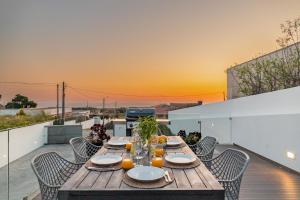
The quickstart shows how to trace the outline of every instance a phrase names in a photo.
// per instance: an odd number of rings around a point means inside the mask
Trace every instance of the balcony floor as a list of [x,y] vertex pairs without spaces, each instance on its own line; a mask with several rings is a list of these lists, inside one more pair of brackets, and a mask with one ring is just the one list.
[[[240,199],[243,200],[257,199],[262,200],[277,200],[281,199],[288,200],[293,200],[300,199],[300,175],[281,168],[268,161],[261,158],[247,151],[251,158],[251,161],[243,178],[241,188]],[[30,167],[30,160],[36,155],[43,152],[56,151],[69,160],[74,160],[73,154],[70,145],[46,145],[11,163],[10,168],[10,200],[19,200],[31,193],[33,193],[38,190],[39,186],[36,178]],[[0,199],[3,200],[7,199],[7,167],[0,168],[0,186],[1,184],[0,193]],[[215,152],[217,154],[228,148],[237,148],[239,147],[228,145],[218,145]]]
[[[249,151],[246,151],[250,157],[250,163],[243,177],[240,193],[240,199],[243,200],[293,200],[300,200],[300,175],[298,174],[282,168],[269,161],[257,156]],[[216,149],[216,153],[221,152],[227,148],[235,148],[240,149],[236,146],[224,145],[219,145]]]

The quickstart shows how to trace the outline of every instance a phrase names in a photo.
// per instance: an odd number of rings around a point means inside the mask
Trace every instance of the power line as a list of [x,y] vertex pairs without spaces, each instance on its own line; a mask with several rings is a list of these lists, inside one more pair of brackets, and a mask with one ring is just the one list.
[[78,95],[84,97],[88,99],[92,99],[99,100],[99,98],[88,95],[85,94],[81,92],[76,89],[73,88],[69,86],[67,87],[71,90],[68,91],[72,91]]
[[39,82],[14,82],[16,81],[12,82],[0,81],[0,84],[11,85],[23,85],[38,86],[56,86],[56,83]]

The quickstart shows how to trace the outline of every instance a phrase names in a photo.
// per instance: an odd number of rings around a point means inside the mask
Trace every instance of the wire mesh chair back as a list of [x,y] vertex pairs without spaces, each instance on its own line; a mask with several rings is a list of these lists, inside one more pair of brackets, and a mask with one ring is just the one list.
[[189,146],[198,157],[202,160],[208,160],[212,158],[213,156],[214,150],[216,146],[217,142],[216,138],[209,136],[204,137],[204,138],[194,145],[189,145]]
[[223,186],[225,190],[225,195],[226,199],[231,199],[233,200],[238,199],[239,196],[240,186],[242,179],[244,173],[247,167],[250,160],[249,156],[245,153],[241,151],[233,149],[227,149],[219,155],[211,160],[203,161],[209,168],[212,173],[219,181]]
[[72,147],[74,154],[76,163],[84,163],[92,157],[101,147],[102,146],[98,146],[91,143],[84,138],[82,137],[75,137],[70,140],[70,143]]
[[199,153],[198,152],[198,157],[202,160],[207,160],[212,158],[217,142],[216,138],[208,136],[207,135],[204,139],[199,142],[200,146]]
[[66,160],[56,153],[54,152],[49,152],[37,156],[32,159],[31,164],[33,170],[38,179],[40,187],[41,195],[43,200],[48,200],[57,199],[57,194],[58,190],[61,186],[63,184],[81,167],[81,165],[70,162]]

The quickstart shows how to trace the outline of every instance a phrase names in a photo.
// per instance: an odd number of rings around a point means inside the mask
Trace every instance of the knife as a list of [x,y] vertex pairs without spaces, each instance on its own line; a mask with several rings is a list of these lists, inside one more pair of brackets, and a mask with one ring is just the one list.
[[172,182],[172,180],[168,171],[165,172],[165,173],[169,182]]

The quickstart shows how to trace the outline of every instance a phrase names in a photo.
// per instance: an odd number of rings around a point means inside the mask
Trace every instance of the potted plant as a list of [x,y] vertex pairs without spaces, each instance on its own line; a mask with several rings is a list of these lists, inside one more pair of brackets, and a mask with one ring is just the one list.
[[108,141],[110,138],[111,137],[107,134],[106,133],[106,129],[104,125],[98,124],[94,124],[90,129],[92,130],[87,138],[91,143],[98,146],[102,146],[103,145],[103,141],[106,140]]
[[185,138],[185,142],[189,145],[193,145],[197,143],[201,138],[201,133],[199,132],[190,132],[188,136]]
[[146,116],[148,117],[143,117],[139,118],[138,122],[138,131],[144,145],[148,145],[150,144],[149,142],[152,136],[157,134],[158,123],[157,122],[155,118],[151,116]]
[[146,116],[148,117],[143,117],[139,118],[137,127],[137,131],[143,146],[144,152],[146,156],[146,165],[148,165],[150,164],[152,148],[151,150],[151,141],[157,137],[152,137],[158,134],[157,133],[158,124],[155,118],[151,116]]

